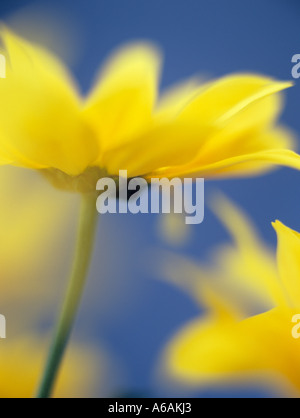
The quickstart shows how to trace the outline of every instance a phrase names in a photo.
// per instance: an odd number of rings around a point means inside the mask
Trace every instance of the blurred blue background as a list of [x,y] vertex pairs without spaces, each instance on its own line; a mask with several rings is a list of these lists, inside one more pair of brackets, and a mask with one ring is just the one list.
[[[246,71],[260,72],[281,79],[291,79],[291,57],[300,51],[300,5],[298,0],[226,0],[46,0],[32,1],[2,0],[0,4],[1,19],[9,23],[14,21],[19,12],[38,15],[36,24],[47,33],[47,23],[57,20],[58,34],[64,20],[72,28],[70,38],[61,41],[76,45],[76,54],[70,58],[71,68],[84,93],[90,88],[97,69],[112,49],[129,40],[148,39],[158,44],[164,52],[165,59],[162,82],[162,88],[195,74],[217,77],[231,72]],[[108,215],[102,217],[99,227],[96,251],[89,282],[75,332],[82,340],[87,335],[111,353],[115,361],[115,377],[111,395],[154,396],[257,396],[273,396],[258,388],[230,389],[222,388],[189,392],[168,389],[157,382],[154,372],[162,347],[179,327],[198,314],[198,308],[186,295],[162,280],[156,280],[150,250],[154,248],[167,248],[158,232],[158,215]],[[275,235],[270,222],[279,219],[296,230],[300,230],[299,172],[286,169],[281,169],[273,173],[255,179],[213,181],[206,182],[206,196],[218,188],[246,210],[255,222],[266,241],[272,246],[276,245]],[[193,226],[191,239],[186,247],[175,250],[202,259],[216,243],[229,239],[217,219],[206,209],[204,224]],[[285,93],[288,102],[281,120],[296,132],[300,132],[300,80],[296,86]]]

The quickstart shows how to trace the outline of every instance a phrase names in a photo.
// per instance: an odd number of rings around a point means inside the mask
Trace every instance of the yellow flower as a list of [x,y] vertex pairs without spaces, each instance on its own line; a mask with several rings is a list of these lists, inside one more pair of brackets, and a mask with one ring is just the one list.
[[72,187],[79,190],[94,190],[96,179],[104,175],[117,176],[120,169],[127,169],[129,176],[142,176],[146,177],[183,175],[220,176],[235,176],[257,174],[269,169],[272,164],[280,164],[300,169],[300,157],[288,149],[292,146],[291,134],[275,124],[281,108],[281,99],[278,92],[290,86],[290,82],[279,82],[270,78],[252,74],[238,74],[200,85],[195,82],[184,83],[158,98],[158,85],[160,57],[156,49],[150,45],[139,43],[125,47],[112,56],[102,71],[96,84],[86,99],[81,97],[68,71],[51,53],[22,39],[6,28],[2,28],[1,35],[8,56],[7,78],[0,83],[1,163],[41,170],[61,187]]
[[[21,336],[0,341],[0,366],[1,370],[0,393],[0,398],[32,398],[35,394],[43,363],[43,356],[44,340],[40,338],[35,334],[25,336]],[[97,384],[99,391],[100,383],[103,378],[103,373],[99,366],[99,354],[89,347],[75,343],[67,354],[65,362],[60,373],[54,394],[54,397],[64,397],[68,398],[97,396]]]
[[184,283],[202,305],[206,307],[207,313],[201,318],[192,321],[181,330],[169,343],[163,358],[164,367],[170,377],[176,381],[191,385],[203,385],[253,382],[267,385],[290,395],[300,393],[300,362],[299,358],[300,340],[293,337],[292,330],[296,324],[292,322],[294,316],[300,314],[300,235],[277,221],[274,225],[278,238],[277,260],[278,270],[275,259],[257,237],[243,215],[228,202],[222,200],[223,213],[219,213],[235,240],[235,247],[225,247],[217,254],[214,262],[218,266],[211,269],[197,266],[186,261],[181,265],[171,258],[172,271],[168,267],[169,276],[177,280],[180,273],[187,279]]

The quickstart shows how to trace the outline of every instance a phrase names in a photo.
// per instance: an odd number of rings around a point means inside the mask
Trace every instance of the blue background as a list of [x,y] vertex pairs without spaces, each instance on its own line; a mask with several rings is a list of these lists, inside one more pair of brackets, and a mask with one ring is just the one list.
[[[7,21],[27,3],[31,7],[26,11],[39,10],[47,23],[47,11],[53,11],[75,27],[79,53],[77,59],[72,61],[71,67],[84,93],[91,86],[96,69],[113,48],[129,40],[148,39],[158,44],[166,54],[162,82],[162,88],[194,74],[217,76],[236,71],[251,71],[263,73],[281,79],[291,79],[291,58],[296,53],[300,53],[300,6],[298,0],[208,0],[48,0],[31,1],[2,0],[0,4],[1,18]],[[112,395],[124,394],[146,396],[184,395],[207,396],[273,396],[258,388],[201,390],[190,393],[167,389],[158,384],[152,374],[163,345],[178,327],[198,314],[198,308],[187,296],[171,285],[156,279],[149,250],[166,247],[157,233],[157,216],[106,215],[100,221],[96,252],[87,291],[75,332],[82,338],[91,338],[109,351],[115,360],[115,375]],[[265,240],[274,248],[276,243],[271,221],[279,219],[296,230],[300,230],[299,172],[287,169],[281,169],[271,174],[253,179],[217,181],[206,182],[206,197],[215,189],[220,189],[246,210],[254,220]],[[213,215],[207,209],[204,223],[193,227],[191,242],[184,249],[176,250],[201,259],[206,256],[213,245],[228,238],[226,233]],[[296,82],[296,86],[286,92],[287,102],[282,121],[296,131],[300,133],[300,102],[299,98],[300,82]],[[97,303],[90,304],[91,297],[95,298]]]

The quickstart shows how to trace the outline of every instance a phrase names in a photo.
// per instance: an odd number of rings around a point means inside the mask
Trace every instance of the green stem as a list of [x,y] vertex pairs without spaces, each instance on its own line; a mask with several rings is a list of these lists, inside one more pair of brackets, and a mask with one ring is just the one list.
[[79,306],[89,267],[92,253],[96,228],[97,214],[95,202],[96,198],[94,194],[82,195],[80,218],[75,254],[72,271],[71,272],[68,290],[54,336],[43,376],[37,394],[37,398],[50,398],[55,382],[71,332],[75,317]]

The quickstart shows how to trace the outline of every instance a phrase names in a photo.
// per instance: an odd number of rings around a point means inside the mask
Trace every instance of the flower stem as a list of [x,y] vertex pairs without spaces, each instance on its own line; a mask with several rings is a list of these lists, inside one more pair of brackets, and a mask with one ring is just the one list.
[[62,310],[56,329],[49,353],[47,362],[37,394],[37,398],[50,398],[55,382],[71,332],[81,298],[89,267],[92,254],[97,221],[96,198],[95,194],[82,194],[81,208],[74,261],[70,277],[68,289]]

